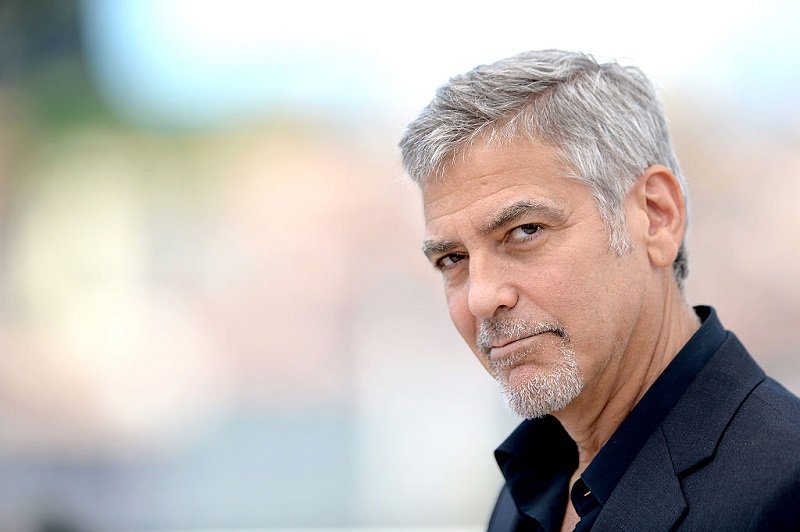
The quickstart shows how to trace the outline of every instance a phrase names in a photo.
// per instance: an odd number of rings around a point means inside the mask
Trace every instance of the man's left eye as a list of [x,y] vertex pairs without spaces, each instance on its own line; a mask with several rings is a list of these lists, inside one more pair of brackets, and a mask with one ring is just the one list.
[[514,240],[524,240],[528,238],[538,232],[541,228],[541,226],[537,224],[525,224],[515,228],[509,232],[509,239]]

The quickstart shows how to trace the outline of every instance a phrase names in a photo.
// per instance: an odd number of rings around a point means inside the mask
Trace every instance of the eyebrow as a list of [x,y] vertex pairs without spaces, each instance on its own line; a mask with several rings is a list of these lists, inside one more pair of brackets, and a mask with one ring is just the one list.
[[499,229],[506,227],[526,216],[533,215],[543,216],[548,219],[563,220],[565,217],[563,210],[558,208],[551,204],[537,201],[527,200],[521,200],[505,207],[493,215],[491,219],[479,230],[479,234],[486,235],[492,233]]
[[[489,221],[477,231],[482,235],[487,235],[508,226],[529,215],[538,215],[550,219],[561,220],[565,218],[564,211],[548,203],[529,200],[520,200],[505,207],[493,215]],[[430,261],[434,256],[447,253],[460,246],[460,242],[449,240],[427,240],[423,242],[422,251]]]
[[422,250],[425,256],[430,260],[436,255],[445,254],[461,245],[458,242],[449,240],[427,240],[423,242]]

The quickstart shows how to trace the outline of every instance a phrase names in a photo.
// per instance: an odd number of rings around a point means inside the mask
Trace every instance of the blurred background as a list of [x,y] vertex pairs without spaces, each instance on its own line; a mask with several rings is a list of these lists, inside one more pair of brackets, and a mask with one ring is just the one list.
[[656,10],[632,0],[551,3],[529,2],[300,2],[168,0],[1,0],[0,5],[0,531],[362,529],[481,530],[501,482],[491,453],[516,423],[449,323],[439,280],[421,255],[422,218],[417,191],[403,177],[396,144],[404,128],[449,76],[526,49],[559,47],[640,65],[662,90],[692,197],[688,298],[695,303],[711,303],[772,375],[800,393],[800,215],[797,208],[800,188],[800,5],[792,0],[713,2],[678,0]]

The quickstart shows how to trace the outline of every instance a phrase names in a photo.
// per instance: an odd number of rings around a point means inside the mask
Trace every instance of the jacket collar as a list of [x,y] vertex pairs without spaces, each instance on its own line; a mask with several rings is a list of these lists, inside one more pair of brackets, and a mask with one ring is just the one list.
[[764,372],[750,356],[736,337],[731,335],[688,391],[686,398],[678,403],[664,423],[664,433],[677,475],[682,475],[706,461],[711,459],[726,427],[741,404],[755,387],[765,378]]
[[669,414],[662,425],[653,433],[621,479],[606,503],[595,524],[598,530],[669,530],[688,508],[679,480],[712,459],[725,428],[738,408],[756,385],[766,376],[734,335],[730,334]]

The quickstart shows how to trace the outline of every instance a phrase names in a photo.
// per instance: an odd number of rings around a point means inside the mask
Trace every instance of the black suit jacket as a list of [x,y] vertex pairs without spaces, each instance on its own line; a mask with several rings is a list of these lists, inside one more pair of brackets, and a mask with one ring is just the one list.
[[[800,399],[766,376],[735,336],[731,334],[709,361],[632,462],[607,501],[596,521],[593,530],[644,531],[695,530],[735,531],[744,530],[800,530]],[[489,527],[490,532],[520,530],[514,503],[506,486],[499,496]]]

